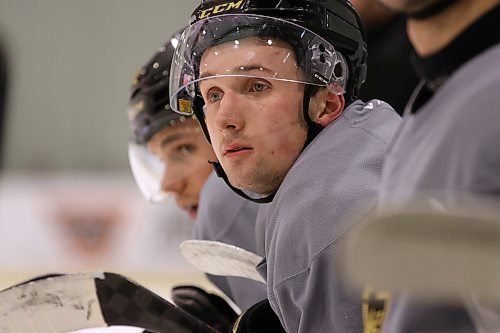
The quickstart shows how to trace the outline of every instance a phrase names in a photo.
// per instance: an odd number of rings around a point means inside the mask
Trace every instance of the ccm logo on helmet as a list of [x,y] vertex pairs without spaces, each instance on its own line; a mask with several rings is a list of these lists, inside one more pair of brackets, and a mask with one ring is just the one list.
[[212,15],[213,14],[217,14],[229,11],[233,9],[239,9],[243,6],[244,0],[239,0],[241,1],[236,1],[226,2],[206,9],[200,10],[198,15],[198,19],[202,19]]

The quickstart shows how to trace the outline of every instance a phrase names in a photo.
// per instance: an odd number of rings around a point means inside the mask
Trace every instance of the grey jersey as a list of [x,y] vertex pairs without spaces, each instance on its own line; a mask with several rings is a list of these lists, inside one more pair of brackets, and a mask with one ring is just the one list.
[[[500,45],[496,45],[476,56],[457,70],[429,101],[415,114],[406,115],[390,149],[384,166],[382,192],[382,206],[404,203],[424,193],[439,193],[441,200],[453,200],[456,195],[465,192],[470,192],[500,196],[500,108],[498,102],[498,96],[500,89]],[[441,307],[434,305],[414,303],[403,297],[392,309],[386,324],[386,332],[435,332],[439,327],[439,332],[473,332],[471,321],[464,308]]]
[[375,205],[375,201],[379,188],[383,158],[392,136],[401,119],[388,104],[374,99],[366,104],[360,101],[352,103],[337,120],[326,127],[309,145],[298,158],[285,177],[271,204],[263,206],[258,215],[257,224],[265,226],[265,250],[266,260],[257,269],[266,277],[268,297],[272,307],[288,332],[362,332],[361,295],[350,292],[345,285],[340,264],[343,235],[356,221],[359,216]]
[[[237,246],[252,252],[256,253],[255,236],[255,224],[258,205],[241,197],[235,193],[213,172],[207,180],[202,189],[195,226],[195,237],[198,239],[219,241]],[[232,277],[224,277],[208,275],[208,278],[243,310],[266,298],[266,287],[261,283],[244,278]]]

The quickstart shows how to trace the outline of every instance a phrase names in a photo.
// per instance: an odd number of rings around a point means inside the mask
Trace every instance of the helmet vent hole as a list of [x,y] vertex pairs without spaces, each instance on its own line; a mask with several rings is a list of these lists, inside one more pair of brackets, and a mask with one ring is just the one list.
[[340,63],[341,62],[337,62],[335,65],[334,70],[334,74],[336,78],[339,78],[343,76],[343,72],[342,67]]

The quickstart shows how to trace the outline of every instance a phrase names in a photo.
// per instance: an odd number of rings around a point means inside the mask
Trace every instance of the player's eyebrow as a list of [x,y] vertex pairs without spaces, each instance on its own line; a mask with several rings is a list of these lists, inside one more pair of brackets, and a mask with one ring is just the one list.
[[[272,74],[276,73],[270,69],[265,67],[265,66],[258,64],[250,64],[252,65],[240,66],[234,67],[233,69],[225,71],[229,74],[233,74],[244,73],[254,71],[264,72]],[[219,75],[225,75],[223,74],[217,74],[210,72],[204,72],[200,74],[200,79],[202,79]]]
[[162,140],[161,145],[160,145],[162,148],[170,144],[175,141],[182,139],[183,135],[184,134],[179,133],[178,134],[174,134],[169,136]]

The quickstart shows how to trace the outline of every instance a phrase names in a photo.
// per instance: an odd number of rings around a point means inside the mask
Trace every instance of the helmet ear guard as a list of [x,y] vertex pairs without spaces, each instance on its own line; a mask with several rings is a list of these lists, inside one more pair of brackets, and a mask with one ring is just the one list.
[[332,45],[328,43],[324,43],[318,36],[317,40],[312,40],[304,56],[306,60],[305,63],[305,67],[314,69],[312,74],[317,83],[327,86],[329,90],[339,95],[345,93],[343,88],[348,80],[348,67],[344,58],[341,53],[335,51]]

